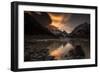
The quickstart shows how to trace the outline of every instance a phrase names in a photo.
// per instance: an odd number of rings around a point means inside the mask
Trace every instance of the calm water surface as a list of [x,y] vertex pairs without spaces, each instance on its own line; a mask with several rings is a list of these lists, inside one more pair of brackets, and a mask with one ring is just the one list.
[[36,39],[30,40],[25,41],[24,48],[24,61],[40,61],[55,60],[64,60],[79,59],[86,59],[90,58],[90,44],[88,39],[79,39],[75,38],[71,39],[73,38],[70,38],[66,39],[45,39],[43,40],[39,39],[35,40]]

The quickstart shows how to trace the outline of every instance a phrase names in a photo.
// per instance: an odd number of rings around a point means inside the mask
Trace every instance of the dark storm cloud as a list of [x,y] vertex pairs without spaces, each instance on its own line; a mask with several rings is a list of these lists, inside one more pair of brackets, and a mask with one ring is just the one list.
[[[75,13],[71,14],[69,12],[69,14],[68,13],[66,17],[65,15],[63,22],[62,22],[64,25],[64,29],[69,32],[70,32],[76,27],[81,24],[85,23],[85,22],[90,24],[90,14],[73,14]],[[69,15],[69,17],[67,16]]]
[[75,27],[81,24],[85,23],[85,22],[90,24],[90,14],[72,14],[70,19],[69,22],[70,22],[72,27]]

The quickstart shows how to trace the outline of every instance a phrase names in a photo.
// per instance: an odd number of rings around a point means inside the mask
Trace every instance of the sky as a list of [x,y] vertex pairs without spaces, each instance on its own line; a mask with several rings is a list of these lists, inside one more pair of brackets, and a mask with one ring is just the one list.
[[48,13],[52,21],[53,22],[49,25],[52,25],[56,27],[60,30],[65,31],[69,33],[71,33],[74,28],[81,24],[85,23],[86,22],[90,24],[90,14],[78,14],[72,13],[74,14],[70,13]]
[[35,12],[25,11],[25,13],[27,13],[33,17],[33,19],[34,17],[36,21],[37,21],[44,26],[49,26],[47,25],[52,26],[58,27],[57,28],[61,31],[66,31],[67,33],[71,33],[74,29],[76,27],[81,24],[86,23],[86,22],[90,24],[90,14],[86,14],[72,13],[61,13],[47,12],[49,13],[45,12]]

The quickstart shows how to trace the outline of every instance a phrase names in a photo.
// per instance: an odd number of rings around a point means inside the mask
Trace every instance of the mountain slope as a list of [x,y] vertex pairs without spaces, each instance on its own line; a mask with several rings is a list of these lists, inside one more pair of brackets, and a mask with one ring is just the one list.
[[74,29],[70,35],[72,37],[87,38],[91,37],[90,36],[90,24],[86,23],[82,23],[84,24],[81,24]]

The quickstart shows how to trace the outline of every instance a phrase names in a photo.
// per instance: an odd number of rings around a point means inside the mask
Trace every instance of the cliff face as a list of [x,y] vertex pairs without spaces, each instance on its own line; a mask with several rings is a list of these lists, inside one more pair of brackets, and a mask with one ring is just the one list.
[[68,34],[64,31],[61,31],[54,26],[51,26],[50,23],[52,22],[48,14],[46,13],[36,14],[38,13],[33,12],[31,13],[24,13],[24,25],[25,23],[24,28],[24,34],[29,35],[36,36],[40,35],[41,36],[47,36],[49,39],[49,37],[52,38],[50,37],[55,38],[64,37]]
[[89,38],[90,36],[90,24],[86,23],[82,23],[84,24],[81,24],[74,29],[70,35],[71,37],[84,38]]
[[[48,15],[49,14],[43,13],[41,13],[43,14],[39,16],[39,15],[35,13],[31,13],[31,15],[28,13],[24,13],[24,34],[27,35],[37,36],[38,35],[45,36],[49,37],[48,36],[53,38],[57,37],[55,35],[48,30],[49,29],[44,26],[48,26],[49,25],[51,21]],[[44,18],[43,19],[43,17],[44,17]]]

